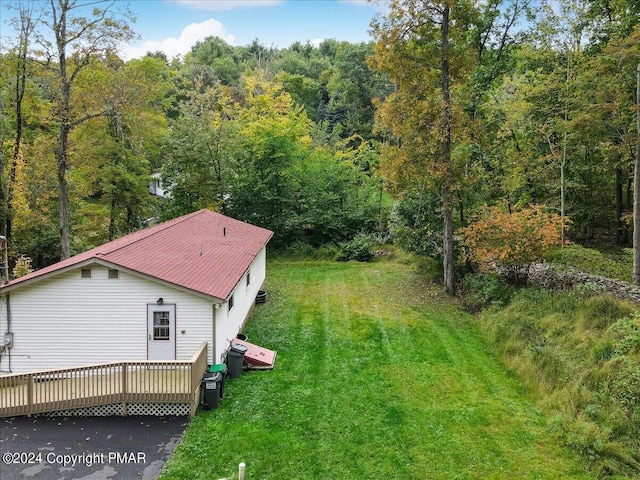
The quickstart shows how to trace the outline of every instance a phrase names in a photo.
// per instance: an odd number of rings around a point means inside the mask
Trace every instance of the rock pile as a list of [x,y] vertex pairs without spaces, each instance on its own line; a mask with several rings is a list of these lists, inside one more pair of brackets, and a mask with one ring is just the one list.
[[515,277],[526,279],[526,284],[553,290],[562,290],[578,286],[597,292],[606,292],[620,299],[640,303],[640,287],[622,281],[595,275],[587,274],[572,267],[566,267],[545,263],[536,263],[520,267],[517,271],[501,272],[502,277]]

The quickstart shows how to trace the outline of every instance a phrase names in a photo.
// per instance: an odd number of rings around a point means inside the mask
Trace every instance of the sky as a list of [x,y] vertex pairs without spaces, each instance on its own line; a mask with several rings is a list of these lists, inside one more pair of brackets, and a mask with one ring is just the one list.
[[[130,26],[140,37],[130,44],[121,46],[121,56],[126,60],[142,57],[148,52],[162,51],[170,58],[186,54],[198,41],[210,36],[217,36],[234,46],[248,45],[256,38],[266,47],[285,48],[296,42],[317,44],[325,39],[345,40],[354,43],[373,40],[369,33],[370,23],[383,2],[370,3],[365,0],[115,0],[118,10],[128,6],[136,20]],[[18,0],[0,0],[0,37],[5,48],[11,46],[14,29],[7,24],[16,13],[6,8]],[[78,4],[93,4],[94,0],[77,0]],[[48,2],[36,0],[46,6]]]
[[137,19],[131,26],[141,37],[131,44],[123,47],[122,54],[125,59],[137,58],[149,51],[162,50],[170,58],[187,53],[196,42],[210,36],[217,36],[234,46],[248,45],[256,38],[266,47],[286,48],[296,41],[315,44],[325,39],[345,40],[354,43],[370,40],[369,25],[376,12],[376,7],[365,0],[129,0],[129,7]]

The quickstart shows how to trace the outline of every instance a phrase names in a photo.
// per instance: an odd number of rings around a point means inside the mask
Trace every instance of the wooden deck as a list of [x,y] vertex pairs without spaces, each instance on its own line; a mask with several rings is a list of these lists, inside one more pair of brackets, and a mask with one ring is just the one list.
[[204,343],[190,361],[153,361],[121,362],[87,366],[61,370],[53,370],[11,375],[0,377],[0,417],[26,415],[121,403],[126,415],[126,405],[132,403],[182,403],[191,405],[190,412],[193,417],[197,405],[200,381],[207,367],[207,344]]

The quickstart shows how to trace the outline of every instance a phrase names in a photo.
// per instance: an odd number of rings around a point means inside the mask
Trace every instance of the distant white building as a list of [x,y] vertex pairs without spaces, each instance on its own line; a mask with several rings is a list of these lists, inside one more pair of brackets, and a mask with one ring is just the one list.
[[159,197],[166,198],[170,196],[170,189],[165,187],[162,183],[160,173],[155,173],[151,175],[151,181],[149,185],[149,190],[152,195]]

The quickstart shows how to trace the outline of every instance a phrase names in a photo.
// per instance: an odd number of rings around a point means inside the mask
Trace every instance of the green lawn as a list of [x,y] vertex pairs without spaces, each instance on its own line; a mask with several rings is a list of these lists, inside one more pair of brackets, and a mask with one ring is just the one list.
[[561,447],[517,381],[498,363],[472,325],[473,318],[452,307],[435,286],[422,285],[409,266],[386,260],[370,264],[272,261],[268,265],[268,303],[257,308],[246,329],[251,341],[279,351],[275,370],[246,373],[226,383],[226,395],[219,409],[198,413],[165,468],[161,480],[237,478],[237,463],[247,462],[247,479],[543,479],[588,478],[576,457]]

